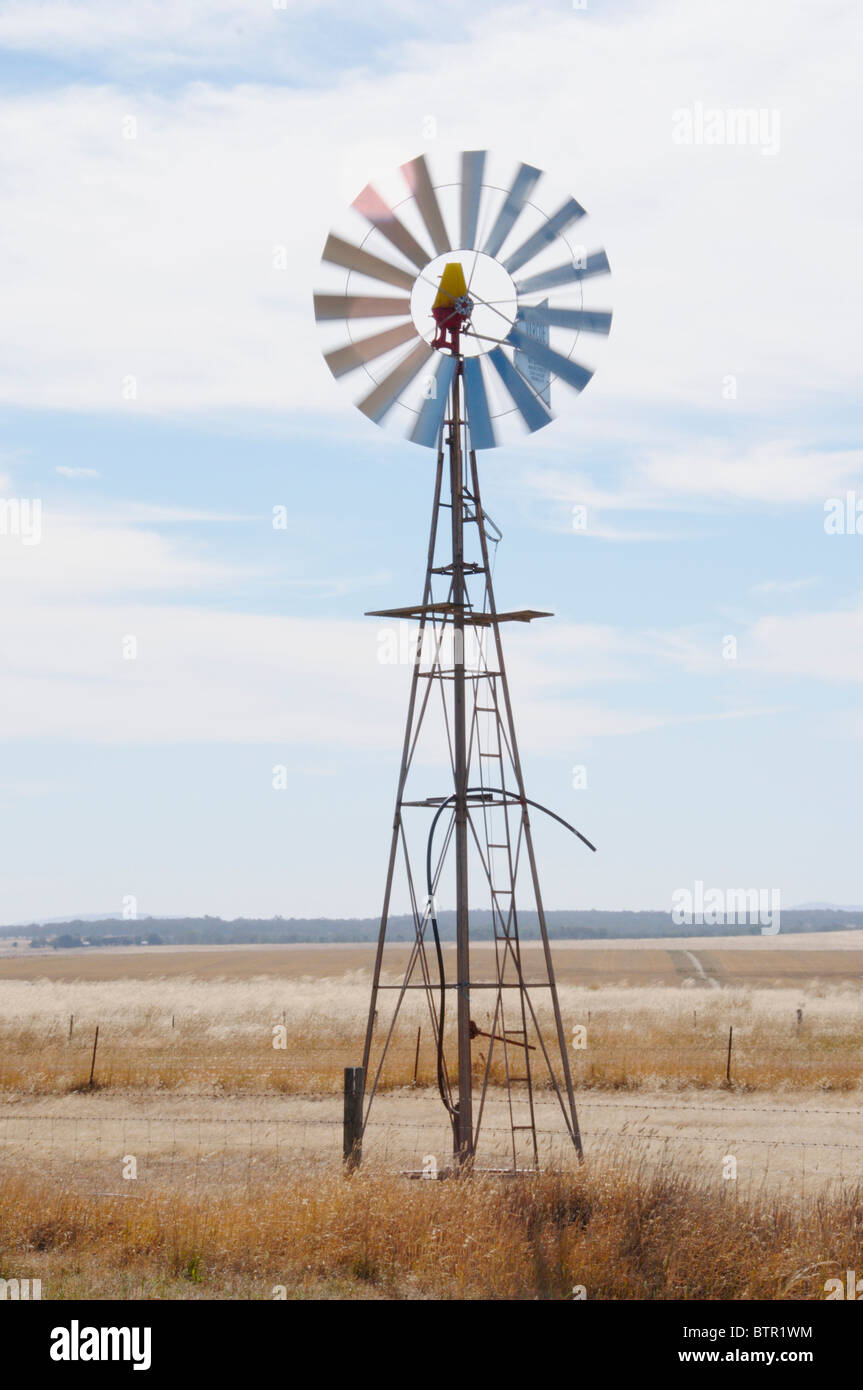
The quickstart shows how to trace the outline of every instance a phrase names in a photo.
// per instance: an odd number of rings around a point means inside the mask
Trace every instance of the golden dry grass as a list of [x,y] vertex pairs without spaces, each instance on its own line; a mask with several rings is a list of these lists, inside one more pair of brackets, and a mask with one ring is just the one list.
[[154,1193],[136,1199],[87,1198],[16,1177],[0,1183],[0,1277],[42,1278],[45,1298],[274,1298],[281,1287],[288,1298],[353,1298],[566,1299],[579,1284],[589,1299],[794,1299],[823,1297],[824,1280],[861,1264],[863,1194],[860,1190],[793,1208],[773,1200],[740,1204],[732,1191],[701,1188],[680,1173],[644,1169],[633,1162],[512,1181],[475,1176],[470,1181],[424,1182],[374,1175],[299,1175],[278,1185],[198,1196]]
[[[368,980],[361,974],[334,980],[301,978],[288,982],[272,977],[233,981],[188,979],[93,981],[0,981],[0,1093],[57,1095],[87,1085],[95,1027],[100,1027],[95,1079],[101,1088],[213,1093],[338,1094],[345,1066],[360,1061],[368,996]],[[854,984],[810,985],[805,989],[617,987],[562,986],[559,994],[568,1039],[575,1024],[587,1027],[586,1047],[569,1052],[578,1090],[724,1088],[728,1029],[733,1026],[732,1084],[745,1090],[857,1091],[863,1077],[863,1034],[859,1028],[860,991]],[[431,1028],[423,997],[415,993],[404,1004],[381,1081],[383,1091],[413,1083],[418,1028],[422,1029],[417,1082],[434,1087],[436,1067]],[[382,995],[376,1043],[383,1039],[393,995]],[[476,1075],[482,1074],[488,1043],[480,1037],[475,1046]],[[491,1015],[480,1002],[474,1014],[481,1029],[490,1030]],[[502,1052],[496,1048],[491,1083],[503,1081]],[[547,1037],[551,1025],[546,1001],[537,1004]],[[274,1048],[274,1029],[284,1027],[286,1048]],[[797,1028],[796,1007],[803,1006],[803,1026]],[[76,1018],[70,1042],[69,1014]]]
[[[336,1113],[344,1065],[358,1062],[368,996],[368,974],[362,971],[335,978],[262,976],[81,979],[0,979],[0,1100],[7,1146],[0,1171],[0,1278],[42,1278],[44,1298],[272,1298],[278,1286],[291,1298],[566,1298],[581,1284],[591,1299],[818,1298],[827,1279],[862,1265],[863,1197],[860,1190],[835,1190],[749,1177],[752,1135],[741,1119],[752,1092],[787,1092],[789,1106],[818,1105],[817,1092],[856,1090],[863,1072],[857,985],[808,981],[805,989],[564,984],[560,994],[568,1038],[576,1023],[587,1027],[587,1047],[569,1052],[585,1108],[625,1104],[605,1091],[671,1095],[694,1087],[723,1089],[728,1026],[734,1025],[733,1096],[714,1096],[698,1124],[708,1133],[709,1163],[669,1166],[656,1142],[637,1139],[638,1159],[589,1145],[587,1165],[514,1181],[475,1176],[468,1182],[411,1182],[387,1172],[379,1139],[370,1137],[368,1165],[348,1181],[341,1174]],[[423,1027],[419,1083],[432,1088],[435,1064],[422,996],[409,997],[382,1084],[389,1093],[412,1080],[417,1026]],[[326,1152],[302,1154],[294,1132],[284,1156],[270,1152],[277,1123],[309,1126],[311,1143],[326,1120]],[[407,1118],[430,1106],[445,1131],[441,1108],[428,1088],[424,1096],[388,1095],[380,1102]],[[740,1183],[719,1182],[717,1165],[732,1132],[742,1142]],[[249,1118],[248,1134],[222,1138],[215,1111],[235,1119],[238,1105]],[[100,1027],[94,1096],[69,1094],[86,1085],[95,1025]],[[142,1154],[138,1182],[121,1182],[120,1165],[129,1150]],[[273,1028],[285,1027],[287,1048],[273,1049]],[[641,1122],[626,1112],[611,1128]],[[299,1106],[295,1122],[281,1113]]]

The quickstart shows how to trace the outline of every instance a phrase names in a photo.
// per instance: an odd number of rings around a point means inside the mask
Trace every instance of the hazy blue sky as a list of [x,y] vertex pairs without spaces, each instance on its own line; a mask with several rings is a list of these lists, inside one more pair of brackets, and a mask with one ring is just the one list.
[[[825,502],[863,491],[859,420],[860,345],[859,12],[853,4],[753,3],[374,5],[227,2],[0,4],[3,92],[0,108],[0,497],[41,500],[42,540],[30,545],[5,511],[0,550],[0,922],[116,909],[133,894],[141,913],[372,915],[379,910],[409,671],[378,662],[378,625],[362,611],[419,598],[431,488],[431,455],[368,424],[322,363],[310,303],[325,234],[363,184],[421,152],[444,161],[461,148],[490,148],[546,168],[588,208],[611,260],[615,325],[595,381],[549,430],[483,457],[485,505],[504,533],[495,571],[501,605],[551,608],[557,617],[508,635],[512,684],[529,793],[579,824],[601,848],[589,857],[551,825],[538,832],[549,907],[670,907],[673,890],[688,885],[779,887],[784,907],[812,899],[860,903],[860,799],[863,782],[863,535],[825,533]],[[763,111],[765,138],[747,144],[681,143],[681,111]],[[572,505],[588,506],[587,533],[572,530]],[[272,789],[273,764],[288,767],[288,790]],[[275,532],[271,509],[284,504],[290,524]],[[573,765],[587,767],[587,789],[572,788]],[[273,268],[278,246],[288,247],[288,270]]]

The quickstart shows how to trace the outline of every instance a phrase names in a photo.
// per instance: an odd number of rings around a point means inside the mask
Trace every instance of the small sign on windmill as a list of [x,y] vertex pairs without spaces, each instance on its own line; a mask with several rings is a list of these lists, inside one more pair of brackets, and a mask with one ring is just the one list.
[[[550,391],[551,373],[547,363],[539,361],[529,348],[518,347],[515,352],[513,361],[516,368],[530,383],[538,396],[546,405],[550,406]],[[549,347],[549,326],[546,313],[549,307],[547,298],[536,306],[526,306],[518,310],[517,322],[527,336],[545,348]]]

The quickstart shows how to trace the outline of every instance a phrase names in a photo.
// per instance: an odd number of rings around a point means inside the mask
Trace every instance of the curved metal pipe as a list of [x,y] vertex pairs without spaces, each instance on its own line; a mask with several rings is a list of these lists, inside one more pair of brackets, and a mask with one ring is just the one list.
[[[443,811],[457,799],[455,793],[443,800],[432,819],[427,844],[426,873],[429,917],[432,927],[439,973],[440,1002],[439,1007],[439,1023],[437,1037],[437,1083],[440,1096],[450,1116],[454,1120],[456,1111],[447,1094],[443,1076],[443,1039],[445,1015],[445,976],[441,944],[436,916],[433,906],[432,852],[435,829]],[[550,809],[528,798],[510,797],[504,789],[467,787],[466,795],[481,795],[496,794],[502,797],[502,801],[481,803],[495,805],[529,805],[543,812],[561,824],[579,838],[591,851],[596,852],[596,848],[581,832]]]

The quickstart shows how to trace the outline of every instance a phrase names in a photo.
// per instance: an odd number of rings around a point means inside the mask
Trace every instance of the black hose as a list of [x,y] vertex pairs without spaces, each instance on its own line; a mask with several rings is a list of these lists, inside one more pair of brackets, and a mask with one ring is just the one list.
[[[458,1109],[451,1102],[444,1084],[443,1067],[443,1045],[446,985],[443,958],[433,896],[432,854],[434,833],[442,812],[457,799],[457,794],[453,794],[441,802],[432,820],[427,843],[426,871],[429,917],[432,927],[439,973],[440,1000],[437,1039],[437,1081],[439,1093],[446,1109],[454,1121]],[[597,849],[583,834],[557,814],[540,804],[528,798],[509,798],[504,789],[488,788],[466,788],[466,795],[481,795],[498,794],[505,799],[501,802],[484,803],[494,805],[529,805],[545,813],[576,835],[593,852]]]

